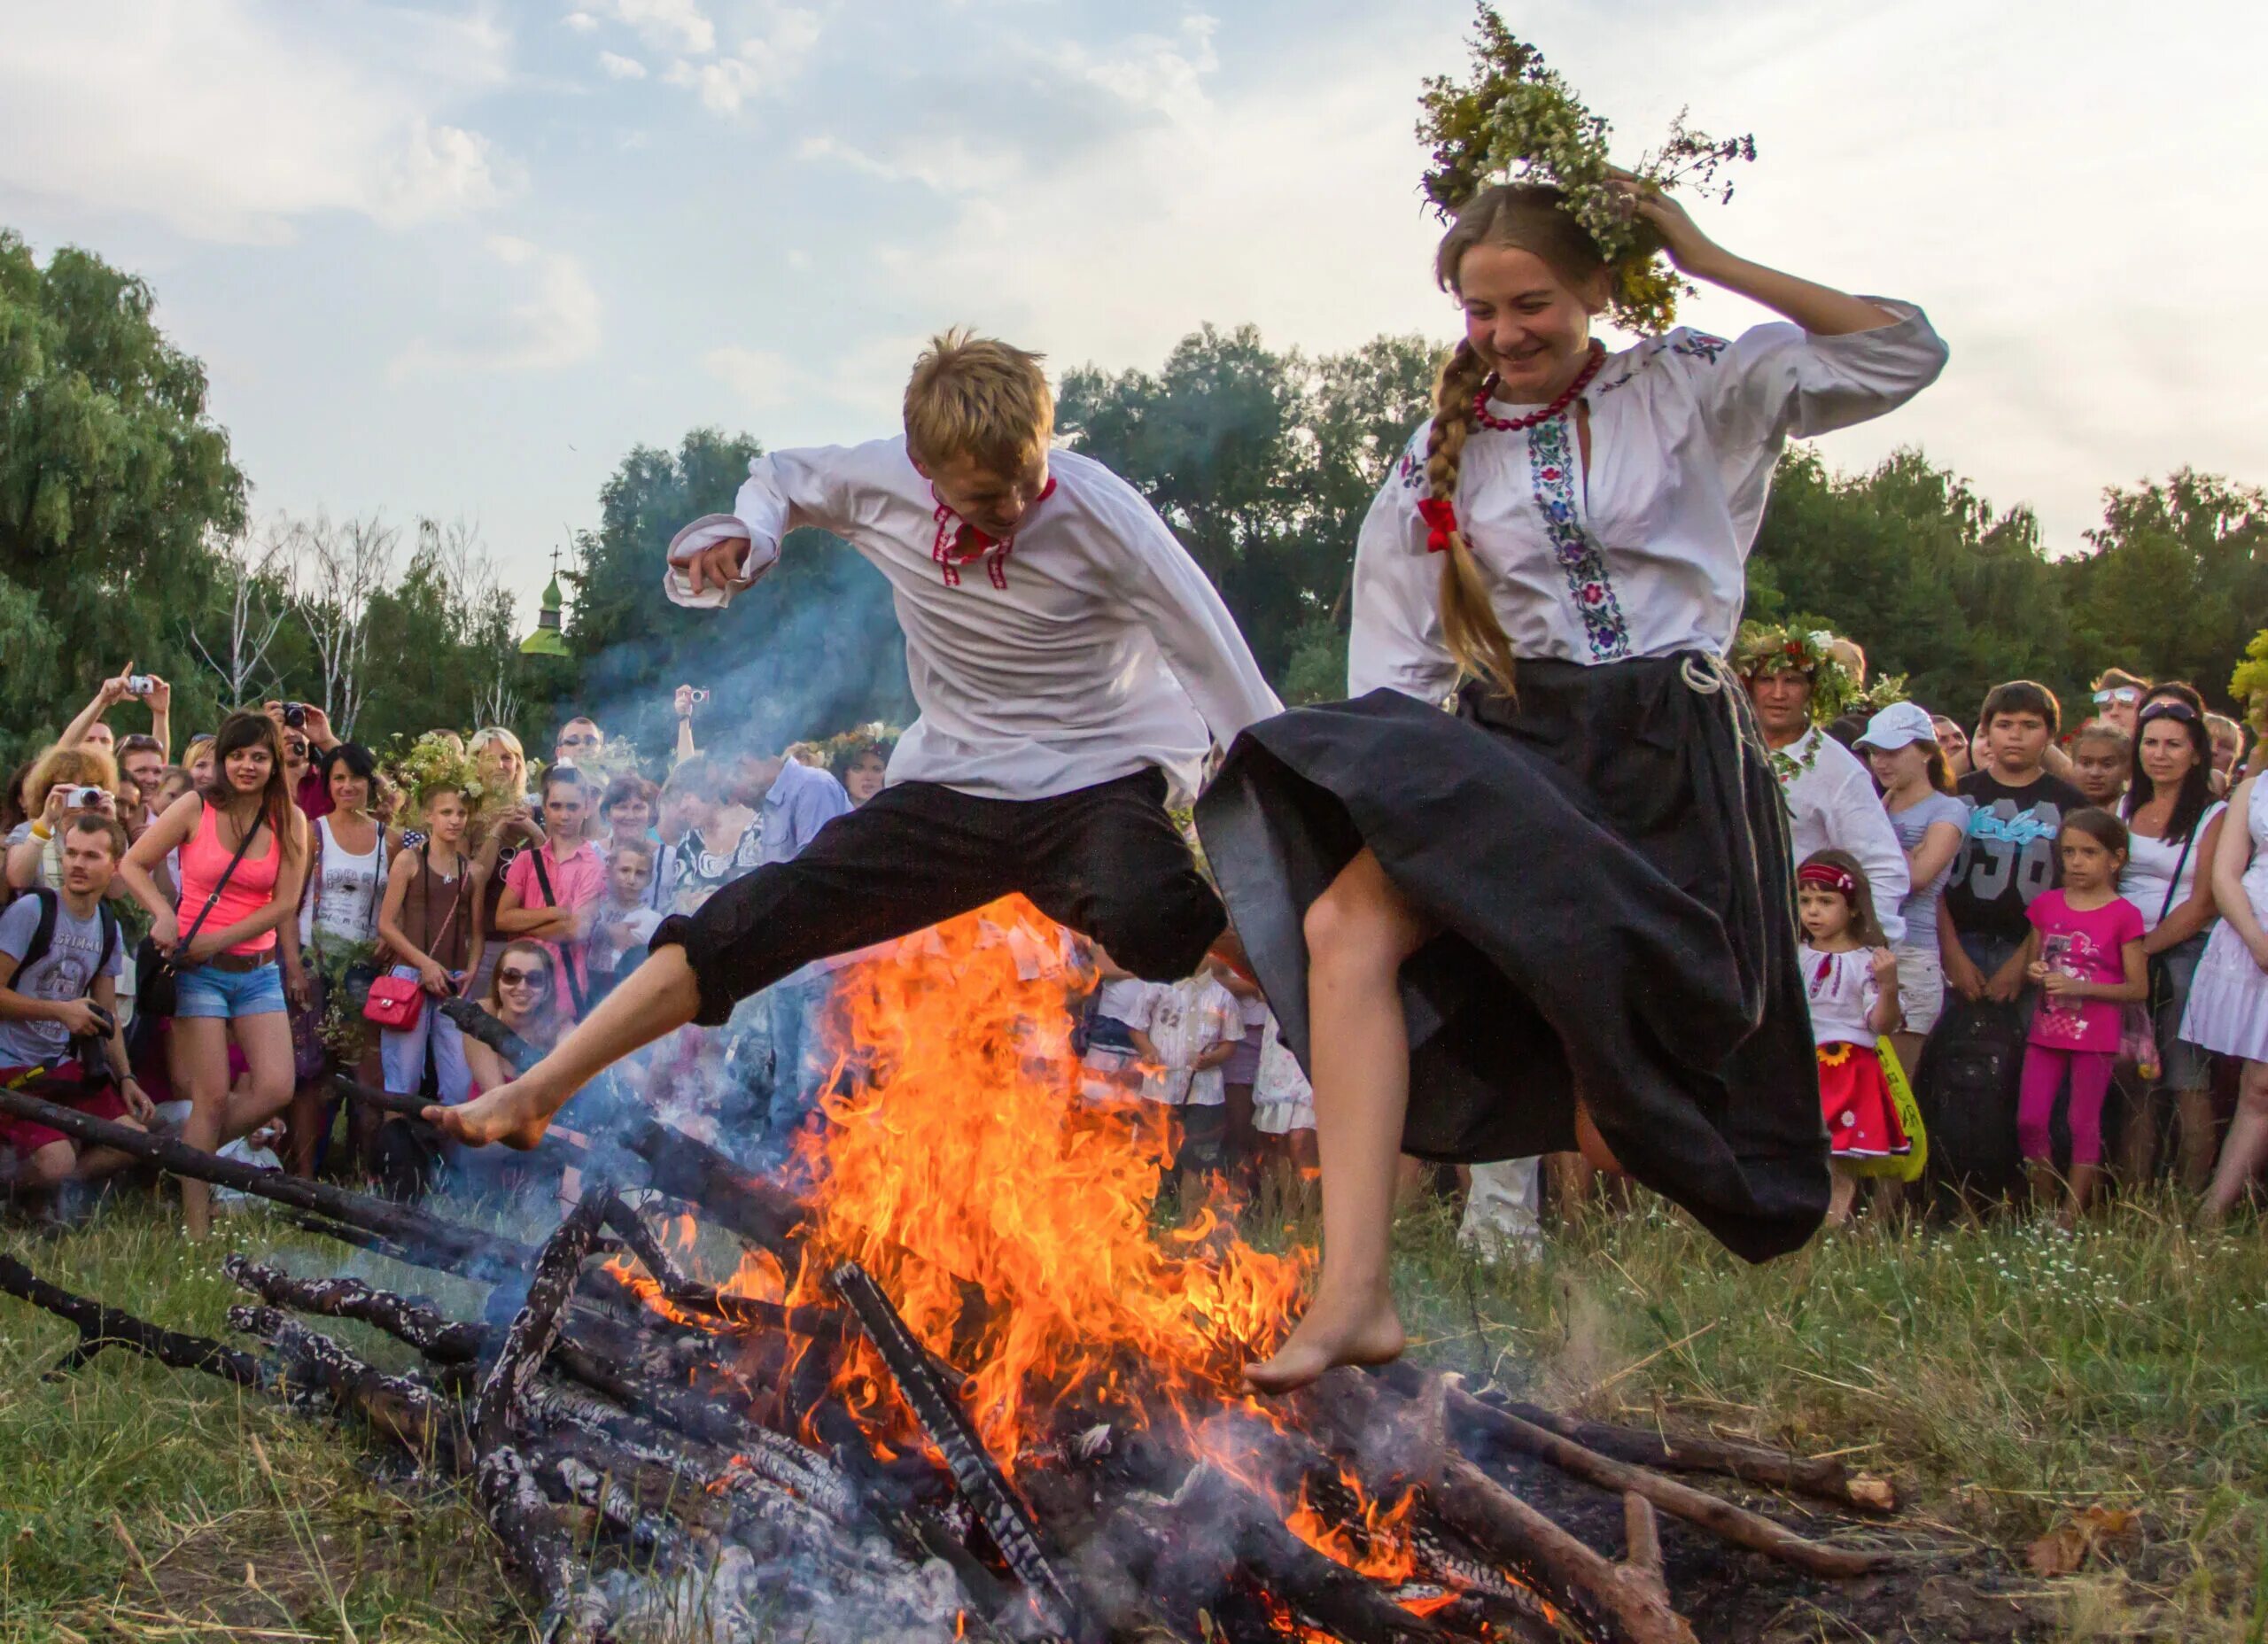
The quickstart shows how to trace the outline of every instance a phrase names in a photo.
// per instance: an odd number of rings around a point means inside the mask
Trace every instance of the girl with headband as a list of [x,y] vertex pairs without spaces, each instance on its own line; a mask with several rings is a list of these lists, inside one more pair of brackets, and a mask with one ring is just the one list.
[[1827,1221],[1839,1227],[1850,1219],[1858,1176],[1890,1174],[1913,1150],[1899,1117],[1882,1061],[1878,1041],[1901,1024],[1898,961],[1884,937],[1864,871],[1852,855],[1830,849],[1811,855],[1798,870],[1798,905],[1804,938],[1798,950],[1815,1043],[1821,1105],[1831,1148],[1832,1189]]

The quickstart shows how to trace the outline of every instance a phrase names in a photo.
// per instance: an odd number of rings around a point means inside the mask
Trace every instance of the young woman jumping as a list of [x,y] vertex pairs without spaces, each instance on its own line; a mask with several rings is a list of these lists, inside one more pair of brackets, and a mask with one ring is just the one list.
[[1719,248],[1672,199],[1627,186],[1628,199],[1682,272],[1785,315],[1731,341],[1682,329],[1613,353],[1589,335],[1613,275],[1557,190],[1499,184],[1466,204],[1437,252],[1436,276],[1463,308],[1465,333],[1438,379],[1434,415],[1415,436],[1363,525],[1355,569],[1348,702],[1290,712],[1249,730],[1199,808],[1200,832],[1260,981],[1313,1080],[1324,1203],[1324,1267],[1307,1314],[1274,1358],[1247,1371],[1263,1391],[1299,1386],[1332,1365],[1390,1359],[1404,1344],[1387,1277],[1397,1156],[1475,1160],[1582,1148],[1682,1204],[1736,1252],[1759,1260],[1803,1244],[1828,1206],[1828,1153],[1797,942],[1787,827],[1768,756],[1724,663],[1744,603],[1744,570],[1783,442],[1878,416],[1934,380],[1946,351],[1919,311],[1776,273]]

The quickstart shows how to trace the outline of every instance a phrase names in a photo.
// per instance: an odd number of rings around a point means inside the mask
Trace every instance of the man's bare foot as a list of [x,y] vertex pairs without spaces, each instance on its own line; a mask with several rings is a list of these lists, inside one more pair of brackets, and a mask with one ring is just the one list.
[[1390,1295],[1382,1291],[1363,1295],[1349,1304],[1338,1304],[1321,1292],[1294,1330],[1270,1360],[1245,1366],[1247,1382],[1263,1395],[1285,1392],[1311,1383],[1327,1370],[1339,1366],[1381,1364],[1400,1357],[1406,1345],[1405,1333]]
[[500,1143],[522,1151],[534,1148],[541,1140],[558,1105],[548,1104],[532,1078],[522,1078],[461,1105],[426,1106],[422,1117],[455,1142],[478,1146]]

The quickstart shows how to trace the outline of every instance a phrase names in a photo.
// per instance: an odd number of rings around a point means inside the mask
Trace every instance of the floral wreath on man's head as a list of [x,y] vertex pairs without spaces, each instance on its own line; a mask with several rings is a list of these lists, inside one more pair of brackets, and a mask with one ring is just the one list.
[[817,744],[828,770],[839,777],[845,773],[850,762],[869,750],[880,753],[887,762],[902,733],[902,730],[879,720],[854,726]]
[[[1790,672],[1803,674],[1813,686],[1808,709],[1813,723],[1825,725],[1865,699],[1850,672],[1829,648],[1837,636],[1826,630],[1803,630],[1781,625],[1744,624],[1734,649],[1735,670],[1744,682],[1760,677]],[[1902,690],[1902,676],[1896,682]]]

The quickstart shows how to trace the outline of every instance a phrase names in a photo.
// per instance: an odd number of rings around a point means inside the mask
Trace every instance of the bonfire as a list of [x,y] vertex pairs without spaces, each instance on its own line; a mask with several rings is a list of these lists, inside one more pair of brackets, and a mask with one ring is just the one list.
[[[1261,1401],[1240,1384],[1241,1364],[1271,1349],[1297,1312],[1312,1252],[1254,1249],[1217,1196],[1160,1215],[1166,1146],[1157,1114],[1090,1105],[1081,1083],[1051,926],[1014,899],[928,932],[839,976],[826,1118],[778,1179],[761,1177],[649,1116],[606,1137],[554,1136],[545,1152],[585,1172],[585,1196],[538,1246],[322,1184],[267,1175],[4,1090],[0,1107],[281,1203],[310,1227],[377,1254],[492,1282],[485,1316],[466,1321],[358,1278],[309,1278],[235,1257],[229,1271],[255,1299],[230,1317],[264,1352],[174,1333],[58,1289],[0,1257],[0,1287],[77,1321],[83,1339],[59,1372],[119,1345],[355,1418],[417,1474],[466,1481],[555,1638],[1480,1639],[1662,1644],[1692,1638],[1666,1586],[1657,1509],[1721,1540],[1827,1577],[1865,1574],[1887,1556],[1871,1547],[1824,1545],[1670,1475],[1710,1470],[1871,1514],[1894,1505],[1884,1482],[1760,1447],[1582,1423],[1413,1368],[1334,1373],[1294,1399]],[[387,1375],[291,1312],[362,1320],[416,1348],[422,1369]],[[1610,1506],[1576,1531],[1528,1500],[1542,1474]],[[463,1016],[508,1057],[531,1054],[487,1017]],[[403,1099],[349,1086],[358,1098],[401,1110]]]

